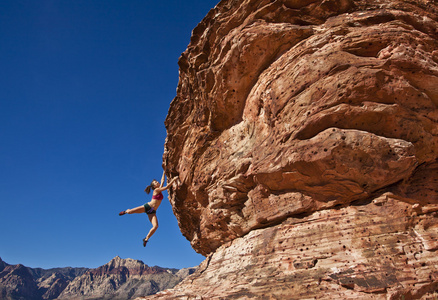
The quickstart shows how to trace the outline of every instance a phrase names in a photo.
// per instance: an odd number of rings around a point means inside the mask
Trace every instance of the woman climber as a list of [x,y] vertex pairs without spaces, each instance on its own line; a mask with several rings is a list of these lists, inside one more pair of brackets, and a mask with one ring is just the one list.
[[174,177],[169,181],[167,186],[163,186],[165,179],[165,173],[163,172],[161,183],[154,179],[149,186],[146,187],[145,191],[148,195],[152,188],[153,192],[152,200],[142,206],[137,207],[132,209],[128,209],[119,213],[120,217],[125,214],[142,213],[146,213],[153,227],[152,227],[147,235],[143,240],[143,246],[145,247],[148,241],[158,228],[158,220],[156,214],[156,212],[161,203],[163,199],[162,192],[170,187],[179,177]]

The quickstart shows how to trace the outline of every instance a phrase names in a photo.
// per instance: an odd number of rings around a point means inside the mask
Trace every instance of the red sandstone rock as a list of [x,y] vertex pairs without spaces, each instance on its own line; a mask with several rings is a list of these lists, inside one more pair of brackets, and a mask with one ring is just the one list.
[[316,0],[300,1],[224,0],[219,3],[194,30],[190,45],[180,58],[180,81],[166,121],[168,135],[165,147],[164,164],[169,175],[180,177],[182,184],[169,195],[181,229],[196,251],[208,256],[204,268],[162,297],[179,297],[185,295],[204,295],[208,298],[231,297],[324,298],[328,292],[331,298],[354,299],[408,299],[427,298],[438,289],[437,251],[438,247],[438,161],[438,6],[436,1],[379,0]]
[[369,204],[350,206],[329,210],[323,210],[298,218],[291,218],[279,225],[252,231],[247,235],[221,247],[203,262],[196,273],[171,290],[164,291],[150,298],[171,299],[212,299],[220,297],[251,299],[402,299],[415,299],[424,298],[437,288],[438,273],[436,252],[427,246],[427,241],[434,239],[436,248],[436,230],[424,227],[427,222],[433,221],[434,217],[429,215],[422,215],[406,218],[413,213],[411,206],[394,199],[392,193],[381,196],[384,205]]

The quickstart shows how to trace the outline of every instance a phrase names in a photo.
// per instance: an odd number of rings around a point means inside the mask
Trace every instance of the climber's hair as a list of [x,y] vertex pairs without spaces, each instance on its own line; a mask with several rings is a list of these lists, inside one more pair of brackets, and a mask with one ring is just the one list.
[[154,182],[159,182],[155,179],[154,179],[149,186],[146,187],[144,191],[148,194],[151,192],[151,188],[152,190],[156,189],[154,187]]

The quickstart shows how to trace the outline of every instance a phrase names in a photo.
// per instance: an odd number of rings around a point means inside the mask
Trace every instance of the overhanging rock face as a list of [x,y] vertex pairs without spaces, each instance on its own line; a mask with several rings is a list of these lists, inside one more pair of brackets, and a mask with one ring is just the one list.
[[180,177],[181,185],[169,195],[182,232],[191,242],[194,249],[208,257],[196,274],[163,297],[187,295],[213,297],[259,297],[263,296],[309,298],[332,296],[344,298],[389,299],[429,297],[438,289],[437,251],[438,247],[438,5],[436,1],[381,1],[315,0],[297,1],[223,1],[219,3],[194,30],[190,45],[180,58],[180,78],[176,97],[172,102],[166,122],[168,135],[165,147],[164,162],[168,175]]

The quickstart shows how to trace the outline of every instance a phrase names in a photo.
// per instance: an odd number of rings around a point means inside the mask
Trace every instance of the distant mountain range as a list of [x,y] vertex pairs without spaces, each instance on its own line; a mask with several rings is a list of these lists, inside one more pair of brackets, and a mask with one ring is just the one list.
[[16,265],[9,265],[0,259],[0,299],[20,300],[81,299],[133,299],[139,296],[151,295],[165,289],[172,288],[183,279],[194,272],[196,268],[180,269],[182,270],[157,267],[150,267],[141,261],[132,259],[122,259],[117,256],[108,263],[95,269],[75,268],[70,267],[49,269],[33,268],[26,267],[20,264]]

